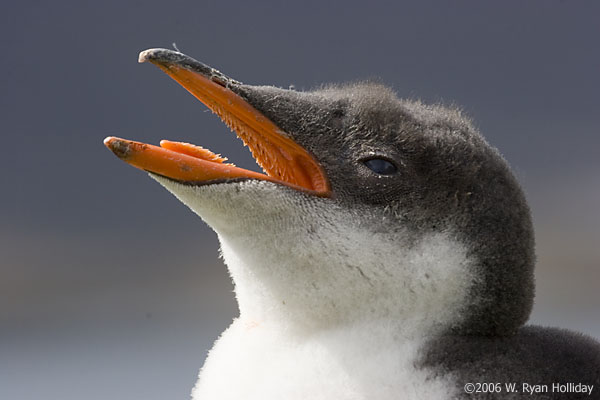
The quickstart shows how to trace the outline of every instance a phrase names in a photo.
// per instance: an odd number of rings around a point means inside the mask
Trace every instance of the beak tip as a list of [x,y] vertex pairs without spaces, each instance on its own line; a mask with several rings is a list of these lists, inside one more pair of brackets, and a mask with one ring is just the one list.
[[147,61],[151,58],[151,53],[156,49],[147,49],[149,50],[145,50],[139,53],[138,59],[138,63],[143,63]]
[[167,49],[161,48],[152,48],[143,51],[139,53],[138,58],[138,63],[150,62],[156,64],[177,63],[190,58],[179,52]]
[[104,145],[114,153],[114,154],[121,159],[127,159],[131,153],[131,148],[130,143],[124,140],[114,137],[108,137],[104,139]]

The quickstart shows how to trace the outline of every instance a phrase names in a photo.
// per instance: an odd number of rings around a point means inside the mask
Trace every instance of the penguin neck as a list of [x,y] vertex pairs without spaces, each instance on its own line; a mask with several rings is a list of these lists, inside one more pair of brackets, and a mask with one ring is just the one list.
[[[470,265],[461,246],[444,235],[431,235],[412,247],[407,247],[399,253],[397,243],[386,241],[372,234],[364,235],[356,231],[329,236],[307,241],[297,236],[257,239],[257,235],[219,235],[222,253],[234,282],[241,320],[247,323],[268,326],[293,334],[311,334],[319,331],[352,328],[354,334],[361,336],[360,331],[369,335],[381,336],[385,333],[409,339],[442,331],[455,323],[466,306],[465,296],[472,281]],[[291,248],[284,244],[295,243]]]
[[360,324],[389,326],[391,330],[401,331],[407,336],[439,331],[459,324],[465,319],[465,311],[473,300],[469,294],[472,286],[477,283],[477,262],[470,258],[468,249],[451,228],[430,232],[415,232],[405,227],[396,217],[378,209],[343,206],[327,199],[302,196],[274,185],[250,181],[235,186],[225,185],[187,186],[156,178],[201,217],[218,234],[223,258],[233,279],[241,319],[279,327],[288,332],[312,332]]

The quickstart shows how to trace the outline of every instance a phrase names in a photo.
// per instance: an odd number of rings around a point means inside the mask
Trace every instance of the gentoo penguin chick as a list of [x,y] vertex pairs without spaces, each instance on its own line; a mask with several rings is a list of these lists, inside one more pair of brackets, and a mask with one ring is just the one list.
[[240,315],[213,345],[193,392],[193,399],[397,399],[516,398],[533,393],[539,398],[600,398],[600,344],[587,336],[560,329],[524,326],[533,304],[534,239],[529,209],[519,186],[502,157],[458,110],[398,99],[386,86],[368,83],[329,87],[309,92],[242,84],[179,52],[161,49],[143,51],[138,60],[155,64],[215,112],[248,145],[264,174],[238,168],[206,149],[184,143],[162,141],[160,147],[112,137],[104,142],[122,160],[146,171],[211,226],[218,235],[223,256],[235,285]]

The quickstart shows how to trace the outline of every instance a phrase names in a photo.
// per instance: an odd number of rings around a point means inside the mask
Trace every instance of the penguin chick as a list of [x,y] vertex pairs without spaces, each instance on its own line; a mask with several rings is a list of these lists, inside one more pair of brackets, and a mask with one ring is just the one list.
[[[488,382],[545,384],[575,382],[593,386],[592,398],[600,398],[600,344],[588,337],[559,329],[525,326],[533,303],[534,238],[529,209],[520,187],[499,152],[491,147],[459,110],[400,99],[385,86],[369,83],[334,86],[308,92],[242,84],[177,51],[153,49],[140,53],[140,61],[157,65],[216,113],[244,141],[265,173],[259,173],[238,168],[206,149],[184,143],[162,141],[160,147],[112,137],[104,142],[119,158],[145,171],[197,214],[218,234],[224,260],[233,279],[240,315],[213,345],[192,395],[194,399],[448,399],[476,397],[464,391],[466,383]],[[476,398],[520,398],[522,393],[477,393]]]

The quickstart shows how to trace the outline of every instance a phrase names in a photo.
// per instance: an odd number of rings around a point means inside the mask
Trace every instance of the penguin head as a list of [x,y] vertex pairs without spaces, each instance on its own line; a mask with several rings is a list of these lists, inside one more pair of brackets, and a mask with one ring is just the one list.
[[[527,320],[533,300],[533,236],[529,210],[521,190],[504,159],[457,109],[399,99],[391,90],[377,83],[362,83],[328,87],[308,92],[241,84],[184,55],[167,50],[152,50],[142,53],[141,60],[154,62],[216,112],[245,141],[269,177],[263,178],[212,162],[219,173],[194,179],[181,171],[197,168],[184,159],[174,170],[143,161],[141,148],[133,142],[110,138],[106,145],[125,160],[145,170],[208,223],[218,233],[224,258],[234,279],[241,315],[251,315],[256,319],[275,317],[308,326],[372,319],[389,319],[421,329],[451,330],[461,334],[510,335]],[[212,82],[200,90],[193,81],[197,77]],[[190,147],[174,147],[175,153],[191,155]],[[246,108],[227,111],[232,99]],[[271,129],[272,136],[252,132]],[[158,157],[172,160],[172,153]]]

